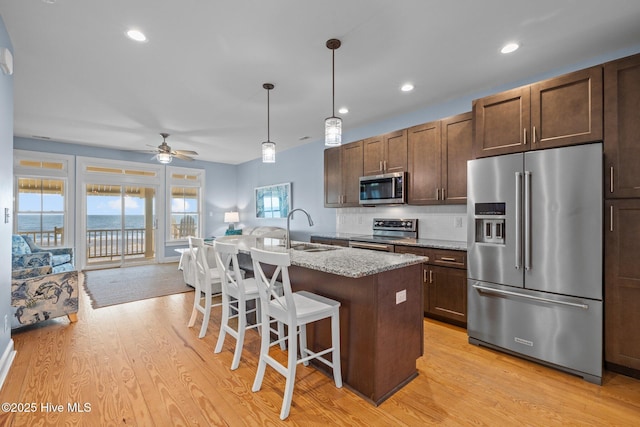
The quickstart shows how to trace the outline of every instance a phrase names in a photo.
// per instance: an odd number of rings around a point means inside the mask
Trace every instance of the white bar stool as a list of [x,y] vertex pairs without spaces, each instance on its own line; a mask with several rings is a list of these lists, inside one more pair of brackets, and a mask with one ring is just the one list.
[[[308,364],[309,359],[317,359],[332,368],[336,387],[342,388],[340,357],[339,302],[306,291],[292,292],[288,270],[290,263],[290,253],[277,253],[251,248],[256,283],[260,294],[262,325],[269,325],[271,319],[288,325],[288,362],[286,367],[268,354],[270,347],[280,341],[270,342],[270,333],[263,329],[261,340],[260,359],[252,390],[255,392],[260,391],[267,363],[286,378],[284,396],[280,417],[283,421],[289,415],[294,387],[297,363]],[[330,317],[332,342],[331,347],[318,352],[313,352],[306,346],[306,324]],[[269,280],[266,276],[260,264],[275,265],[276,270]],[[276,288],[276,280],[280,274],[284,295],[280,294]],[[300,360],[297,354],[297,335],[300,334]],[[331,362],[322,356],[331,353]]]
[[[221,353],[226,334],[230,335],[236,339],[236,344],[231,369],[234,370],[238,368],[243,347],[246,330],[260,326],[259,304],[259,294],[255,278],[244,279],[238,263],[238,249],[235,244],[216,241],[214,245],[217,268],[221,275],[222,289],[222,318],[220,332],[214,353]],[[256,323],[248,326],[247,317],[251,313],[256,313]],[[255,308],[248,311],[246,307],[248,301],[255,301]],[[237,329],[233,328],[229,321],[237,317]]]
[[203,338],[206,334],[209,322],[212,307],[223,305],[220,303],[212,304],[212,295],[213,285],[221,283],[221,275],[217,268],[209,268],[207,260],[207,249],[204,244],[204,239],[189,236],[189,245],[190,257],[189,261],[191,265],[190,269],[193,274],[195,291],[192,313],[187,327],[193,327],[198,314],[196,313],[200,312],[204,315],[201,328],[200,329],[199,338]]

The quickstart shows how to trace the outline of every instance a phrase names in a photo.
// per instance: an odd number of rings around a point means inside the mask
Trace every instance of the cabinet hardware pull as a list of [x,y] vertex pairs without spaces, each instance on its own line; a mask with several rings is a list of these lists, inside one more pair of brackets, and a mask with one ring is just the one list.
[[436,200],[440,200],[439,193],[440,189],[438,188],[436,188]]
[[386,171],[387,169],[387,162],[388,161],[384,160],[383,165],[383,170]]
[[379,163],[379,171],[383,171],[383,164],[382,159]]
[[525,128],[523,128],[523,145],[526,145],[527,143],[527,129]]
[[429,282],[430,284],[433,283],[433,270],[429,270]]
[[442,200],[445,200],[446,199],[446,195],[445,188],[442,188]]
[[535,145],[536,141],[536,128],[537,127],[533,126],[532,135],[533,142]]
[[613,232],[614,230],[614,218],[613,220],[614,210],[613,205],[611,205],[610,208],[610,231]]
[[426,283],[427,281],[427,270],[423,270],[423,282]]
[[614,193],[614,166],[611,166],[610,169],[610,193]]
[[452,262],[456,262],[456,259],[452,257],[441,257],[440,259],[441,261]]

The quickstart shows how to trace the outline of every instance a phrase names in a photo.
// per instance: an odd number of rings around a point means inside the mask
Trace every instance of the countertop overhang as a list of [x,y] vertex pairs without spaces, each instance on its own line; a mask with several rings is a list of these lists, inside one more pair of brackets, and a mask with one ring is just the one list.
[[326,248],[326,250],[314,252],[284,248],[284,240],[243,235],[238,236],[225,236],[216,240],[237,243],[240,252],[250,253],[251,247],[274,252],[290,252],[292,265],[352,278],[358,278],[405,267],[416,264],[428,262],[428,257],[413,255],[368,250],[293,241],[291,246],[304,245],[309,247]]

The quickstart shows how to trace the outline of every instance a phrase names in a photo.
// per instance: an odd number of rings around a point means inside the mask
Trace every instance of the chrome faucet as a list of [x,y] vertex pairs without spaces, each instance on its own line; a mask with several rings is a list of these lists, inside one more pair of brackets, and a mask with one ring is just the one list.
[[290,232],[290,217],[291,219],[293,213],[297,211],[300,211],[306,214],[308,220],[309,226],[313,226],[314,224],[311,217],[308,212],[303,209],[299,208],[296,208],[289,212],[287,216],[287,224],[285,242],[285,247],[288,249],[292,248],[291,247]]

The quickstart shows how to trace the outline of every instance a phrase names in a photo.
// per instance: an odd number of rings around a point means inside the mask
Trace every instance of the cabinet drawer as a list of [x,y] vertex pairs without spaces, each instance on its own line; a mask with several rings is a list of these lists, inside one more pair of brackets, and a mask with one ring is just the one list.
[[399,253],[412,254],[416,255],[429,257],[429,262],[431,259],[431,249],[420,247],[415,246],[411,246],[395,245],[394,253]]
[[430,264],[457,268],[466,269],[466,252],[462,251],[458,251],[437,249],[432,249],[432,255],[429,261]]

